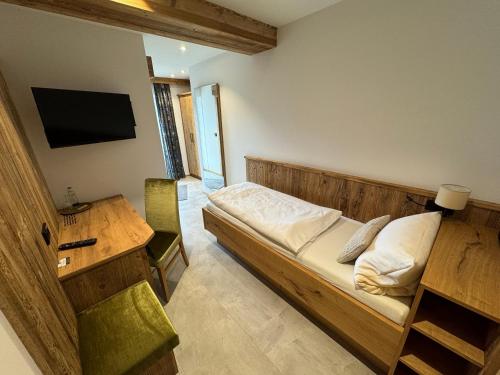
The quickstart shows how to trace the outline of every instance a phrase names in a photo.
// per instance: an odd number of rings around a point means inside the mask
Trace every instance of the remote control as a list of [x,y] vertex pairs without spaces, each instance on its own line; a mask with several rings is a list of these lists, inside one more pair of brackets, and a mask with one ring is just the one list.
[[58,249],[61,250],[65,250],[82,247],[94,245],[97,241],[97,239],[95,238],[90,238],[88,239],[66,243],[59,245]]

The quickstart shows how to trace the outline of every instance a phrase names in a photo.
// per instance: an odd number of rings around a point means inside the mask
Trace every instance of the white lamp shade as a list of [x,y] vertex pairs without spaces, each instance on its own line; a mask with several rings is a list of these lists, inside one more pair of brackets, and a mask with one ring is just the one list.
[[442,207],[449,209],[456,210],[460,210],[464,209],[467,203],[471,190],[468,188],[463,186],[451,184],[444,184],[440,186],[435,202],[436,204]]

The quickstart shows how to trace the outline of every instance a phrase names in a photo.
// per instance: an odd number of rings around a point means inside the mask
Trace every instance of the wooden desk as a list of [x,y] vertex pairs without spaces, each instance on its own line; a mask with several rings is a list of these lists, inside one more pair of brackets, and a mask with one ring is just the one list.
[[59,219],[59,243],[65,243],[95,237],[98,242],[93,246],[74,249],[58,252],[58,259],[70,257],[70,264],[58,269],[58,276],[76,312],[81,311],[90,306],[141,280],[148,280],[152,285],[152,277],[145,247],[153,236],[154,232],[123,196],[119,195],[94,202],[92,207],[87,211],[74,215],[76,222],[66,225],[62,214]]

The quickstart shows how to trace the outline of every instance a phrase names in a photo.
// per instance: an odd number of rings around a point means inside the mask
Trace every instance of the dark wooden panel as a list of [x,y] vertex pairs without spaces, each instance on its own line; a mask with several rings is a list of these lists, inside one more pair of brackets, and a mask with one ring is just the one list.
[[63,281],[63,286],[70,300],[72,305],[77,313],[93,305],[142,280],[147,280],[152,286],[152,277],[145,248],[142,248],[124,256],[122,256],[98,267],[72,277]]
[[[390,214],[392,219],[425,212],[425,208],[408,200],[408,196],[417,202],[423,204],[430,198],[434,198],[437,193],[432,191],[353,176],[281,162],[267,160],[246,156],[247,180],[299,198],[316,204],[341,210],[344,216],[363,222],[383,215]],[[465,210],[456,212],[455,217],[469,223],[487,226],[500,229],[500,204],[471,199]]]
[[[0,76],[0,307],[42,372],[46,374],[77,374],[81,373],[78,351],[77,327],[75,314],[57,278],[57,216],[55,208],[39,170],[32,158],[32,153],[27,144],[16,112],[13,106],[4,79]],[[52,233],[52,241],[49,247],[45,244],[40,232],[44,221]]]
[[150,80],[154,78],[154,69],[152,60],[151,56],[146,56],[147,63]]
[[70,0],[1,0],[1,1],[105,24],[192,42],[205,45],[247,54],[253,54],[273,48],[277,45],[277,28],[237,13],[231,10],[204,0]]
[[482,375],[498,375],[500,371],[500,324],[490,326],[490,335],[488,348],[485,354],[485,366]]

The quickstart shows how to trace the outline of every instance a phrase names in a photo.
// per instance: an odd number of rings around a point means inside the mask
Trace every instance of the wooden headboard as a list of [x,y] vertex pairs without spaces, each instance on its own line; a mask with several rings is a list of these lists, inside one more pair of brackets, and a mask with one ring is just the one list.
[[[392,219],[419,213],[425,212],[425,208],[411,201],[411,200],[424,205],[428,199],[436,197],[436,192],[359,177],[282,162],[267,160],[255,157],[246,156],[246,168],[247,180],[322,206],[338,209],[342,211],[344,216],[363,222],[383,215],[390,214]],[[469,223],[478,224],[500,229],[500,204],[471,199],[465,210],[456,212],[454,216]]]

